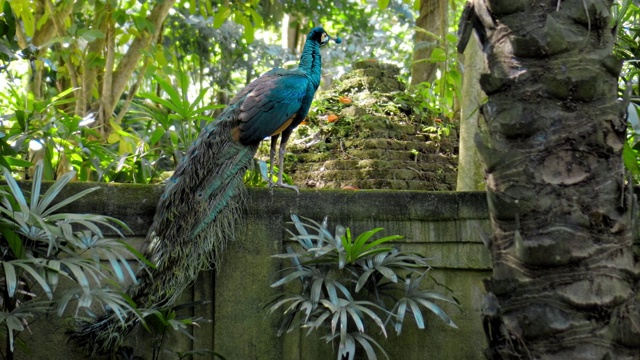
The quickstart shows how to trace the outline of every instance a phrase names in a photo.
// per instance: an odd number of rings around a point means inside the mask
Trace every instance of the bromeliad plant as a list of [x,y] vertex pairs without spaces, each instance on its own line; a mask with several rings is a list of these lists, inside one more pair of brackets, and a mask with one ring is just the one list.
[[[6,185],[0,189],[0,336],[5,342],[3,359],[13,359],[17,337],[34,318],[51,313],[60,316],[75,301],[75,314],[83,313],[92,316],[90,307],[94,304],[99,304],[124,317],[137,311],[128,298],[123,297],[119,290],[126,280],[127,275],[135,280],[135,273],[126,258],[129,253],[141,261],[146,261],[139,252],[121,240],[105,238],[101,228],[107,228],[122,236],[120,229],[129,230],[124,223],[112,217],[88,214],[58,213],[62,208],[98,188],[88,189],[54,203],[64,186],[75,176],[73,172],[64,174],[41,196],[43,169],[43,162],[37,162],[30,193],[25,195],[7,168],[2,168]],[[69,286],[63,292],[57,289],[63,278]]]
[[458,305],[458,301],[438,292],[421,289],[422,280],[431,279],[428,275],[430,267],[423,256],[394,249],[389,243],[402,237],[397,235],[372,240],[373,236],[383,229],[376,228],[358,235],[354,240],[349,229],[338,225],[333,235],[328,229],[326,217],[322,225],[310,219],[301,220],[295,214],[291,217],[297,233],[290,232],[302,251],[294,251],[292,247],[287,247],[287,252],[274,257],[290,259],[293,265],[283,270],[285,275],[270,286],[277,287],[301,281],[302,285],[299,292],[279,295],[270,305],[270,312],[284,311],[278,335],[300,328],[307,328],[309,333],[316,331],[322,335],[322,339],[337,345],[337,359],[354,359],[357,349],[363,349],[369,360],[377,360],[377,351],[389,358],[388,353],[376,339],[370,335],[374,328],[387,338],[387,327],[391,326],[399,336],[405,319],[410,313],[418,328],[425,329],[424,309],[431,311],[451,327],[457,327],[448,315],[433,301],[442,301]]

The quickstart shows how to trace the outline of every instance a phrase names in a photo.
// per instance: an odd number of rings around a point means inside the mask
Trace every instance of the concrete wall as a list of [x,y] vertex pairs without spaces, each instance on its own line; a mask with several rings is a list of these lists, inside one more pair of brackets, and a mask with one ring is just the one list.
[[[479,232],[488,230],[488,215],[484,193],[453,193],[370,191],[302,191],[298,197],[293,191],[257,189],[250,191],[251,198],[245,228],[227,250],[222,268],[216,276],[210,271],[202,272],[191,294],[185,295],[184,301],[210,299],[209,304],[196,308],[195,315],[214,320],[194,329],[195,341],[172,336],[168,341],[173,347],[184,350],[191,348],[206,348],[215,350],[230,360],[268,359],[332,359],[330,346],[299,333],[288,334],[281,338],[276,337],[278,322],[276,316],[269,316],[263,307],[278,291],[269,287],[282,263],[270,256],[282,252],[283,242],[288,236],[285,229],[292,213],[320,221],[327,214],[332,228],[336,224],[350,226],[355,234],[376,227],[384,227],[383,235],[401,234],[405,238],[396,245],[404,249],[420,252],[431,259],[435,278],[454,290],[454,294],[462,303],[461,309],[444,306],[460,329],[447,327],[433,315],[428,317],[428,329],[421,331],[406,323],[400,339],[393,332],[383,344],[395,359],[424,359],[459,360],[480,358],[485,345],[480,316],[480,305],[484,291],[482,280],[490,275],[490,257],[480,239]],[[76,203],[69,211],[106,214],[124,220],[134,231],[131,241],[138,244],[149,226],[162,187],[108,184],[90,197]],[[32,349],[31,355],[21,354],[17,359],[82,359],[82,355],[65,341],[63,322],[53,319],[41,319],[32,326],[32,334],[24,333],[23,338]],[[143,329],[130,337],[137,354],[150,360],[149,336]],[[73,193],[92,184],[74,184]],[[213,359],[212,354],[194,359]]]

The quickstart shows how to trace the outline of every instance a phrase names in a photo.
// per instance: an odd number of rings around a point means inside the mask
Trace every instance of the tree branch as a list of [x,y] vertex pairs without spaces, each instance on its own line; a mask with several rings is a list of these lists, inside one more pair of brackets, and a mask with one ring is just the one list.
[[135,84],[131,87],[127,97],[125,101],[120,110],[116,119],[116,123],[120,124],[127,112],[132,100],[144,79],[144,75],[149,64],[150,60],[147,58],[144,62],[144,64],[140,71],[140,74],[136,80]]
[[82,95],[81,93],[83,107],[81,116],[85,116],[88,109],[92,102],[91,94],[95,83],[99,73],[99,68],[101,72],[103,69],[95,66],[95,60],[101,57],[104,50],[109,22],[114,20],[111,18],[110,7],[105,6],[101,9],[97,9],[98,4],[100,3],[96,2],[96,13],[93,25],[94,29],[98,30],[105,34],[105,38],[98,38],[90,43],[89,43],[85,57],[85,61],[82,62],[83,69],[82,86]]
[[[80,86],[78,82],[79,76],[77,70],[73,64],[67,52],[59,46],[55,46],[58,50],[63,58],[69,72],[69,77],[72,86],[74,90],[74,94],[76,98],[75,112],[77,115],[80,108],[81,110],[81,91]],[[60,19],[54,17],[51,19],[54,26],[55,34],[62,35],[64,34],[64,27],[62,23],[60,23]],[[54,5],[51,0],[45,0],[45,4],[47,8],[51,14],[55,14],[56,10]]]
[[40,29],[37,29],[31,42],[38,47],[42,46],[46,44],[56,35],[54,22],[58,19],[63,19],[69,16],[73,9],[74,1],[63,1],[55,12],[52,12],[49,18],[43,25]]
[[115,107],[116,99],[119,99],[126,85],[137,66],[142,54],[142,50],[148,47],[152,40],[156,39],[162,27],[162,24],[175,0],[166,0],[157,4],[146,19],[154,26],[154,33],[150,35],[147,29],[137,38],[133,41],[125,55],[119,63],[113,75],[113,80],[110,98],[114,99],[110,109],[105,109],[105,114],[112,114]]
[[103,79],[103,84],[101,100],[101,110],[98,115],[100,123],[104,125],[102,128],[103,132],[106,128],[106,122],[111,117],[111,113],[115,106],[115,98],[112,97],[113,74],[115,50],[115,34],[112,23],[109,23],[107,28],[106,39],[107,37],[106,60],[105,71]]

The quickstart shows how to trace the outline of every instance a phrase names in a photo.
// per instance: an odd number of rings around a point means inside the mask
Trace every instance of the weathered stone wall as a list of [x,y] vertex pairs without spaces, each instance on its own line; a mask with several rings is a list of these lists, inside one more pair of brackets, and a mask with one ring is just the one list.
[[[406,322],[400,339],[393,333],[383,343],[393,357],[399,359],[422,359],[457,360],[481,358],[484,342],[480,314],[480,307],[483,291],[481,280],[489,276],[490,262],[488,252],[480,241],[479,233],[489,227],[484,193],[452,193],[369,191],[302,191],[299,197],[292,191],[257,189],[250,191],[251,199],[244,228],[227,250],[222,268],[216,277],[211,271],[202,272],[191,293],[186,295],[184,300],[212,300],[208,305],[196,308],[195,315],[214,320],[194,329],[195,341],[170,337],[169,342],[174,349],[205,348],[213,349],[231,360],[266,359],[332,359],[330,346],[299,333],[288,334],[282,338],[276,337],[278,322],[275,316],[268,316],[263,306],[279,291],[268,286],[276,279],[275,273],[283,264],[270,256],[282,252],[283,242],[288,236],[285,229],[292,213],[319,220],[328,214],[330,223],[349,226],[357,233],[376,227],[384,227],[383,235],[399,234],[405,237],[397,246],[419,252],[431,258],[435,278],[450,287],[463,306],[459,309],[443,306],[460,329],[449,328],[434,316],[428,316],[428,329],[422,332]],[[117,185],[100,185],[103,189],[76,203],[69,211],[107,214],[124,220],[134,231],[131,241],[139,245],[150,223],[161,186]],[[32,350],[30,355],[20,354],[17,359],[80,359],[85,358],[65,340],[63,322],[56,319],[39,319],[23,337]],[[130,337],[137,354],[151,360],[147,340],[150,336],[143,329]],[[91,185],[76,183],[72,193]],[[195,359],[214,359],[212,355]]]

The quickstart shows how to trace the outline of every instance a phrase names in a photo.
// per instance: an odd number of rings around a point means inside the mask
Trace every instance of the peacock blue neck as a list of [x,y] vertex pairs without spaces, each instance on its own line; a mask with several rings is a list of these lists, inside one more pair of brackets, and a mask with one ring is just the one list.
[[303,72],[309,76],[311,81],[317,90],[319,85],[321,76],[321,61],[320,44],[316,41],[307,38],[301,57],[298,69]]

